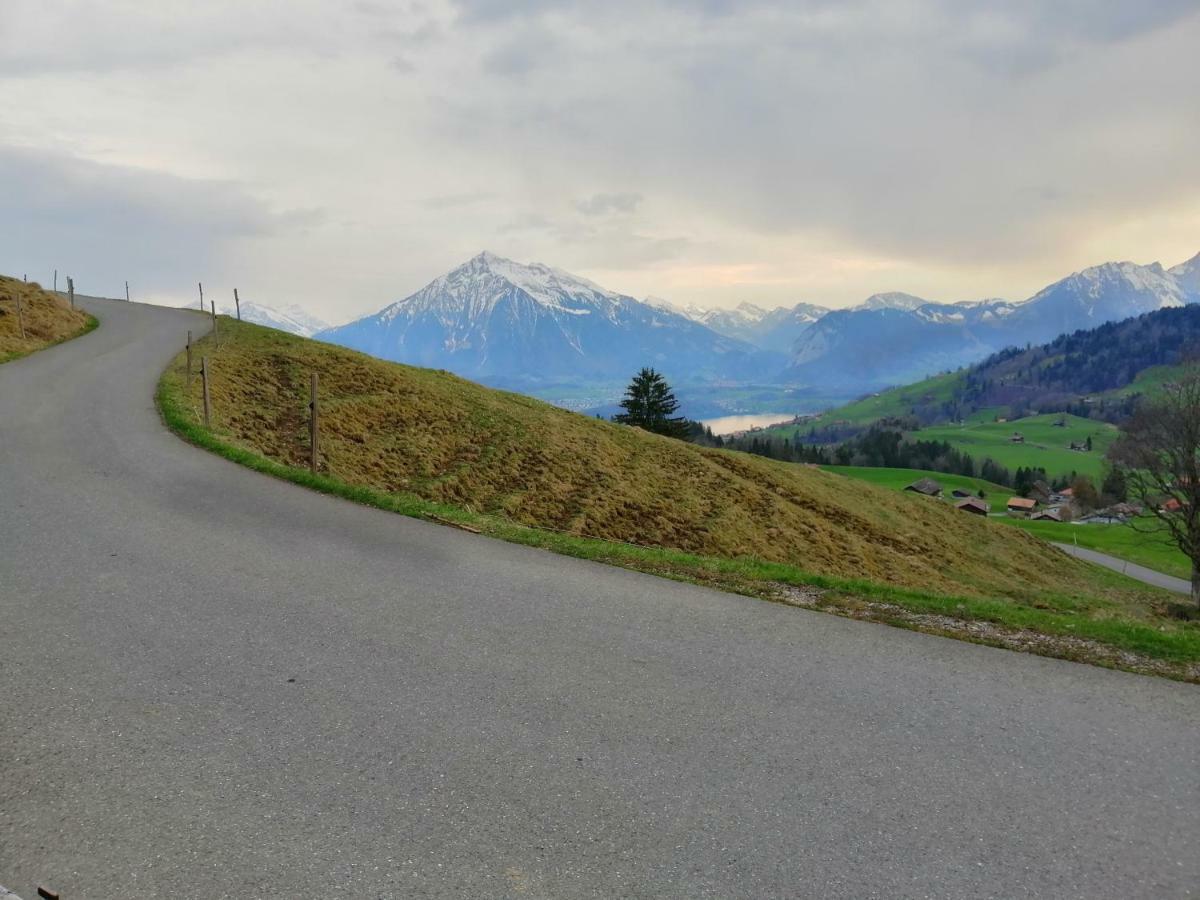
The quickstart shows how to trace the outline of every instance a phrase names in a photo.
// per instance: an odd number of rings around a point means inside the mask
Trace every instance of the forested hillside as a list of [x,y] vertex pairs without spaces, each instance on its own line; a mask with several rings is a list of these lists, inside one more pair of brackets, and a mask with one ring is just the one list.
[[1200,305],[1159,310],[1135,318],[1061,336],[1047,344],[1030,348],[1005,350],[968,369],[956,400],[964,412],[1004,405],[1014,417],[1041,411],[1068,411],[1087,416],[1092,406],[1101,418],[1119,417],[1124,405],[1095,396],[1127,387],[1145,370],[1157,366],[1172,366],[1200,353]]

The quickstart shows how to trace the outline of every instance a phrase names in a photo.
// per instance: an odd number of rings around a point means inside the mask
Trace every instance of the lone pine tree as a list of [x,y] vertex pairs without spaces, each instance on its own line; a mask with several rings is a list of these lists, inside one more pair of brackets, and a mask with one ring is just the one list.
[[687,419],[673,416],[680,406],[664,376],[651,368],[642,368],[630,383],[620,404],[624,412],[616,415],[613,420],[624,424],[636,426],[648,431],[672,437],[684,438],[688,431]]

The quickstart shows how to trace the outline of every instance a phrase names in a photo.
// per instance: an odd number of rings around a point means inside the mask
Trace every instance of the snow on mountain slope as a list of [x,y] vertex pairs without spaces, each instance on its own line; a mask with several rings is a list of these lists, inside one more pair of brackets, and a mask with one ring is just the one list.
[[1183,306],[1191,299],[1188,292],[1174,275],[1166,272],[1159,263],[1143,266],[1128,262],[1110,262],[1082,270],[1048,286],[1017,307],[1007,319],[1007,325],[1022,342],[1042,343],[1062,333],[1120,320],[1164,308]]
[[764,377],[781,362],[743,342],[725,337],[675,311],[608,290],[585,279],[542,264],[520,264],[485,251],[410,296],[360,320],[321,333],[318,337],[391,360],[454,371],[464,376],[496,381],[518,378],[626,378],[642,366],[654,366],[676,379]]
[[915,310],[932,302],[903,292],[888,292],[873,295],[869,297],[861,304],[853,308],[869,310],[894,309],[899,310]]
[[1048,341],[1061,334],[1200,300],[1200,293],[1189,286],[1193,278],[1200,282],[1200,256],[1167,272],[1158,263],[1142,266],[1127,262],[1106,263],[1073,274],[1050,285],[1021,304],[994,300],[939,304],[925,302],[906,294],[878,294],[857,307],[828,314],[803,332],[793,347],[792,363],[782,379],[802,383],[852,385],[865,389],[913,381],[945,369],[975,362],[1003,347]]
[[1200,302],[1200,253],[1187,261],[1169,269],[1168,274],[1175,278],[1184,291],[1188,293],[1190,302]]
[[[309,337],[330,327],[329,324],[312,315],[302,308],[293,304],[280,308],[275,308],[265,305],[247,301],[241,303],[241,317],[243,321],[274,328],[294,334]],[[223,306],[218,309],[223,314],[236,315],[236,306]]]

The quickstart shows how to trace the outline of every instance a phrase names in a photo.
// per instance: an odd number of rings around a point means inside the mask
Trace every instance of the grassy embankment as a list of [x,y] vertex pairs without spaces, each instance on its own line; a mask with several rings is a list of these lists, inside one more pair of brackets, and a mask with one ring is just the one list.
[[[496,537],[684,580],[1006,645],[1137,668],[1149,660],[1168,674],[1200,678],[1200,629],[1165,616],[1168,595],[1067,558],[1029,535],[957,512],[943,504],[865,484],[850,492],[839,475],[735,453],[701,448],[561,410],[524,396],[489,390],[446,373],[387,363],[345,349],[222,318],[222,346],[200,345],[212,362],[213,431],[201,427],[199,379],[185,391],[182,353],[163,375],[158,400],[167,423],[184,437],[255,469],[381,508],[465,526]],[[310,371],[320,374],[323,456],[319,475],[307,472],[306,404]],[[1015,642],[1005,636],[1017,632],[1050,638]]]
[[[96,327],[97,319],[78,309],[73,309],[61,297],[42,289],[39,285],[0,275],[0,364],[13,360],[85,333]],[[20,297],[21,311],[19,316],[17,303]],[[21,328],[22,318],[24,323],[24,337]]]

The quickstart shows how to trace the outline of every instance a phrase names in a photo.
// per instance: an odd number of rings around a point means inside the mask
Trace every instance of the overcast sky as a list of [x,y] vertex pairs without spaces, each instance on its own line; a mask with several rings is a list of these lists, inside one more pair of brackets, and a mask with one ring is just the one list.
[[406,295],[481,250],[559,266],[626,293],[708,305],[821,303],[846,306],[880,290],[902,290],[939,300],[1026,296],[1064,274],[1110,258],[1174,264],[1200,251],[1200,3],[1115,0],[885,0],[878,2],[686,0],[476,0],[412,2],[1,0],[0,16],[0,271],[48,281],[55,266],[86,292],[118,294],[128,277],[135,297],[184,301],[200,279],[218,299],[233,290],[270,305],[296,301],[329,320],[344,320]]

